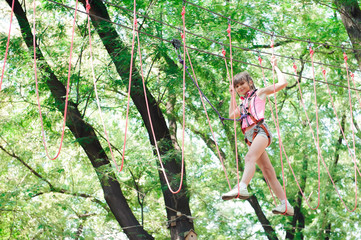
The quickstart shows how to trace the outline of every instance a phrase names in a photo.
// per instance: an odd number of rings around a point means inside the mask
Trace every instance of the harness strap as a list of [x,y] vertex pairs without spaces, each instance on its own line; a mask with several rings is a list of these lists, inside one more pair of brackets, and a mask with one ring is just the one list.
[[[267,148],[271,143],[271,139],[269,131],[267,129],[264,124],[264,119],[258,120],[258,121],[251,115],[250,114],[251,119],[255,122],[256,122],[256,126],[254,130],[254,132],[252,138],[252,142],[250,142],[245,136],[245,141],[248,146],[251,146],[252,143],[259,132],[259,128],[262,128],[266,134],[268,138],[268,143]],[[243,133],[245,133],[244,131]]]

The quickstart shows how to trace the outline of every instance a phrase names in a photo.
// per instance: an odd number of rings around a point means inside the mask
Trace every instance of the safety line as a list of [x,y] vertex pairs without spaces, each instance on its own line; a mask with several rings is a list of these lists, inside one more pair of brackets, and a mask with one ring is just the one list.
[[[133,29],[129,27],[122,24],[116,23],[105,18],[99,16],[95,14],[89,14],[89,15],[110,23],[127,29],[132,30]],[[218,54],[213,53],[193,47],[189,46],[187,46],[187,48],[195,51],[211,55],[216,57],[223,58],[223,56]],[[165,39],[161,37],[155,36],[146,32],[137,30],[140,34],[146,35],[152,38],[157,39],[164,42],[172,43],[172,40]],[[237,59],[233,59],[233,61],[251,66],[268,70],[272,70],[271,68],[263,67],[259,66],[259,65],[246,62]],[[48,1],[66,8],[70,9],[74,9],[74,8],[57,2],[52,0],[46,0]],[[328,84],[331,85],[336,86],[338,87],[347,89],[347,86],[340,85],[331,83]],[[298,76],[293,74],[287,73],[283,73],[287,75],[295,77],[299,77]],[[312,80],[312,78],[304,77],[303,76],[300,78],[308,80]],[[351,88],[352,90],[361,92],[361,89],[353,88]],[[326,84],[324,81],[316,80],[316,82],[323,83],[321,84]],[[86,12],[79,10],[77,11],[86,14]]]
[[[98,108],[99,113],[100,117],[103,127],[103,129],[108,145],[111,155],[114,164],[119,173],[123,169],[119,169],[119,168],[116,162],[113,152],[107,131],[104,121],[102,111],[100,106],[100,102],[98,94],[96,80],[94,68],[93,55],[92,45],[91,36],[90,19],[89,12],[91,8],[90,3],[89,5],[89,0],[86,0],[87,23],[89,41],[90,55],[90,59],[93,82],[94,90]],[[122,166],[120,167],[123,167],[123,163],[122,161]]]
[[76,20],[78,4],[78,0],[76,0],[76,4],[75,8],[72,32],[70,51],[69,57],[68,72],[65,103],[62,131],[59,149],[55,157],[50,157],[48,150],[46,141],[42,114],[41,110],[39,93],[38,86],[37,72],[36,51],[37,46],[36,43],[36,29],[35,25],[36,21],[35,19],[36,15],[36,11],[35,0],[33,3],[33,12],[34,10],[33,19],[33,38],[34,60],[34,70],[35,76],[36,92],[38,105],[39,115],[40,120],[41,124],[42,139],[43,143],[46,153],[46,155],[49,159],[54,160],[60,155],[64,137],[67,115],[68,102],[70,86],[71,67],[71,63],[73,47]]
[[[138,13],[138,16],[141,16],[150,20],[172,28],[180,31],[179,27],[170,24],[163,21],[160,21],[156,19],[143,14]],[[227,44],[199,35],[186,30],[186,33],[205,40],[214,43],[221,45],[223,47],[227,46]],[[268,55],[272,55],[272,53],[265,52],[254,49],[236,46],[233,46],[233,48],[240,49],[246,51],[250,51],[256,53],[260,53]],[[291,57],[279,54],[274,54],[275,56],[293,60],[297,60],[302,62],[311,63],[311,61],[294,57]],[[101,0],[102,2],[114,7],[130,12],[132,12],[132,10],[126,8],[116,4],[114,4],[110,2],[105,0]],[[317,64],[331,67],[339,69],[345,69],[345,67],[318,62],[315,61],[314,63]],[[357,69],[349,69],[353,71],[361,72],[361,70]]]
[[10,23],[9,29],[7,42],[6,47],[4,61],[2,71],[0,82],[0,92],[1,90],[2,84],[5,71],[7,57],[8,53],[10,38],[12,22],[14,10],[14,6],[15,0],[12,1],[12,5],[11,9],[12,8],[11,12]]

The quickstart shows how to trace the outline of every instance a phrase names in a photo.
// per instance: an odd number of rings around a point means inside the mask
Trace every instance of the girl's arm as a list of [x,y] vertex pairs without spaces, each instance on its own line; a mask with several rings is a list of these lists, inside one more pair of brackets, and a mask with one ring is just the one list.
[[273,85],[273,84],[264,88],[260,89],[257,91],[257,95],[262,99],[265,100],[267,96],[277,92],[283,89],[287,86],[288,83],[286,78],[285,76],[278,67],[277,65],[277,61],[274,56],[271,60],[271,64],[272,64],[276,72],[278,80],[278,82]]
[[229,89],[231,96],[229,111],[229,118],[239,118],[240,116],[240,111],[235,99],[234,89],[231,85]]

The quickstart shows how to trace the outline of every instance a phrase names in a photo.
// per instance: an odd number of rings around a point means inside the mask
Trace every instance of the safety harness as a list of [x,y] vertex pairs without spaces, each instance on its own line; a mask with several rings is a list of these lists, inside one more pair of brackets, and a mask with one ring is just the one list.
[[[243,121],[246,121],[248,127],[249,126],[251,125],[248,120],[248,115],[255,124],[256,122],[256,127],[254,128],[254,132],[252,138],[252,142],[250,142],[245,136],[245,141],[248,146],[251,146],[252,143],[259,132],[261,127],[263,129],[267,136],[269,141],[267,146],[271,145],[271,138],[269,133],[267,129],[264,124],[264,119],[256,119],[258,118],[255,104],[255,101],[257,89],[255,89],[249,94],[244,98],[244,100],[240,106],[241,114],[242,112],[240,124],[242,128],[242,125]],[[256,116],[256,117],[252,115],[250,111],[249,111],[251,103],[252,99],[253,101],[254,112]],[[245,132],[243,128],[242,129],[243,134],[245,134]],[[248,104],[243,104],[245,102]]]

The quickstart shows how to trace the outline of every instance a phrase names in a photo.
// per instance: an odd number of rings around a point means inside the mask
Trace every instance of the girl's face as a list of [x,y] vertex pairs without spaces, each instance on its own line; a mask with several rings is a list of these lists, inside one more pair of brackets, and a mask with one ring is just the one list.
[[251,90],[250,84],[246,81],[242,81],[237,84],[236,84],[235,88],[236,92],[240,95],[246,95],[247,92]]

